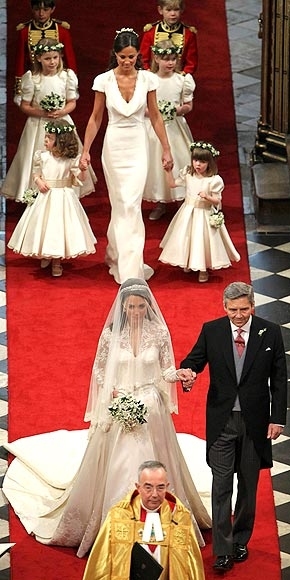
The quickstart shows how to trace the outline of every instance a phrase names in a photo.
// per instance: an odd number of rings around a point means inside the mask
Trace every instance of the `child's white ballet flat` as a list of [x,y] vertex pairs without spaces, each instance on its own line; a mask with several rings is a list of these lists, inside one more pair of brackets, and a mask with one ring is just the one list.
[[45,259],[41,259],[41,263],[40,265],[42,269],[46,268],[50,265],[51,261],[51,259],[47,259],[43,258]]
[[201,271],[199,272],[198,281],[201,282],[207,282],[209,277],[209,276],[207,271]]
[[52,267],[52,276],[54,277],[58,277],[62,276],[63,270],[62,266],[59,264],[53,264]]

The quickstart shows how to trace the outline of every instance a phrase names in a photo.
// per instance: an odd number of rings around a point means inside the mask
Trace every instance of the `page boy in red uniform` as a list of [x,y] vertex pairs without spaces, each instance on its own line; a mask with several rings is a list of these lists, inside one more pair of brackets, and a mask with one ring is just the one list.
[[140,47],[140,51],[142,55],[144,67],[146,69],[150,69],[153,56],[152,54],[151,47],[161,41],[166,39],[170,39],[176,45],[183,48],[180,57],[179,69],[185,74],[188,73],[192,74],[197,70],[198,56],[196,34],[197,32],[195,26],[189,26],[180,21],[181,15],[184,9],[184,0],[157,0],[157,8],[162,20],[144,26],[144,32]]
[[18,105],[20,102],[20,89],[21,77],[27,70],[31,68],[35,57],[33,48],[41,38],[49,38],[61,43],[64,45],[63,56],[65,67],[69,68],[77,73],[76,61],[70,33],[70,26],[67,22],[51,18],[55,8],[55,0],[31,0],[32,19],[24,23],[20,23],[16,28],[18,35],[16,53],[15,88],[14,89],[14,100]]

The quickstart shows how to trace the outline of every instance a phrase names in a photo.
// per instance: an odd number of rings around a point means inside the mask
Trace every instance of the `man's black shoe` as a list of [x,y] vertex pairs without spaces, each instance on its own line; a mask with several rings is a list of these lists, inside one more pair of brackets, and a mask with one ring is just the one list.
[[229,555],[225,555],[223,556],[218,556],[213,566],[214,569],[219,572],[226,572],[232,569],[234,564],[233,557],[234,556]]
[[245,561],[248,557],[248,551],[247,546],[242,544],[236,543],[234,543],[233,548],[233,558],[235,562],[241,562]]

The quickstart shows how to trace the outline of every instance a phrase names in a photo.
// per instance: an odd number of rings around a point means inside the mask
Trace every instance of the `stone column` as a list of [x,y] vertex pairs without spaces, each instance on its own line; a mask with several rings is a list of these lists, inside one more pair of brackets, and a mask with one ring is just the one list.
[[256,140],[253,154],[254,162],[267,162],[276,161],[285,163],[290,160],[290,150],[287,156],[288,142],[290,135],[290,96],[289,83],[290,69],[289,49],[290,27],[290,0],[263,0],[262,11],[259,22],[260,26],[259,35],[262,41],[261,100],[261,113],[258,123]]

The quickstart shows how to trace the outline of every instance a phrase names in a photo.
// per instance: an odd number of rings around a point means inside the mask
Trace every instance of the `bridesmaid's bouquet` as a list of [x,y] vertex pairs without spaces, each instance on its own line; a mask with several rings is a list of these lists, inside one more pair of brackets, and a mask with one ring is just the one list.
[[65,98],[55,93],[51,92],[50,94],[45,96],[39,103],[41,108],[46,111],[49,112],[63,108],[63,107],[65,103]]
[[217,229],[221,227],[225,222],[224,215],[222,211],[214,207],[212,207],[211,212],[209,218],[209,222],[211,226]]
[[38,193],[39,193],[38,190],[36,190],[32,188],[29,188],[24,191],[24,192],[22,200],[21,200],[22,202],[27,204],[28,205],[32,205],[37,197]]
[[107,408],[112,417],[114,421],[119,423],[122,430],[126,432],[130,432],[141,425],[147,422],[146,418],[148,411],[147,406],[141,402],[142,401],[135,399],[132,395],[128,394],[126,395],[122,395],[116,398],[112,404]]
[[164,122],[168,122],[174,120],[174,119],[176,115],[176,108],[175,104],[170,101],[165,100],[161,100],[159,101],[158,102],[158,107],[160,112],[161,112],[163,119]]

